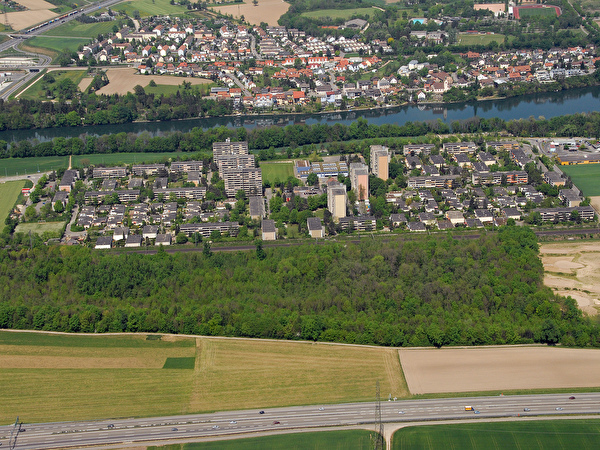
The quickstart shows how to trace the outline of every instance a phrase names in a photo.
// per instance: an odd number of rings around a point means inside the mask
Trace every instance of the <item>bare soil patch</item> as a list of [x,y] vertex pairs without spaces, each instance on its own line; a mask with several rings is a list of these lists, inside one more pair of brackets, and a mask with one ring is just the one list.
[[82,92],[84,92],[89,86],[93,80],[93,78],[91,77],[86,77],[81,80],[78,86],[79,90]]
[[263,22],[273,26],[278,25],[277,22],[280,16],[284,14],[289,9],[290,5],[282,0],[259,0],[258,5],[254,6],[251,1],[244,4],[236,5],[216,6],[211,8],[218,11],[223,14],[230,14],[234,17],[239,18],[242,14],[245,18],[245,20],[252,24],[259,24]]
[[18,0],[17,3],[22,4],[20,5],[24,6],[30,10],[44,10],[44,9],[48,10],[56,7],[52,4],[43,0]]
[[133,88],[137,85],[144,87],[148,85],[152,79],[158,85],[167,85],[174,86],[181,85],[184,81],[189,82],[194,85],[211,83],[211,80],[199,78],[186,78],[170,76],[165,76],[153,75],[151,76],[136,74],[136,69],[132,68],[108,68],[107,75],[110,83],[99,90],[97,94],[105,94],[109,95],[114,94],[124,95],[128,92],[133,92]]
[[540,246],[540,252],[545,271],[544,282],[547,286],[552,288],[557,294],[571,297],[576,300],[580,309],[590,315],[597,315],[600,304],[600,242],[579,242],[567,243],[563,242],[544,244]]
[[40,10],[35,10],[12,12],[6,14],[9,23],[14,30],[21,30],[29,27],[41,22],[43,22],[57,16],[57,14],[47,9],[42,9]]
[[597,213],[600,213],[600,196],[592,196],[591,198],[590,196],[591,202],[591,206],[595,209]]
[[413,394],[533,389],[596,387],[600,386],[600,379],[597,375],[600,370],[600,350],[547,347],[490,347],[486,348],[402,349],[398,351],[409,390]]

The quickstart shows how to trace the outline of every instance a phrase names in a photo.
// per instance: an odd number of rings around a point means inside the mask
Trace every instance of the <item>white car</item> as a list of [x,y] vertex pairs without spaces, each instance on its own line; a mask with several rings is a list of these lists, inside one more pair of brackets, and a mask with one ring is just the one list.
[[555,410],[560,411],[564,410],[563,409],[562,407],[556,407]]
[[214,425],[212,428],[212,429],[216,429],[214,430],[219,429],[219,426],[218,425]]
[[405,414],[405,411],[400,410],[399,412],[398,410],[398,414]]
[[324,411],[324,407],[320,407],[319,410],[320,411]]
[[232,424],[237,424],[237,422],[233,420],[228,423]]

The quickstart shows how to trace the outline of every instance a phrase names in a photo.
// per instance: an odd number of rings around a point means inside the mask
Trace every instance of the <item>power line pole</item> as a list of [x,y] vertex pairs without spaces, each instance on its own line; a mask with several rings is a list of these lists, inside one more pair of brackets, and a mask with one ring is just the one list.
[[376,422],[377,430],[376,428],[377,435],[375,436],[374,449],[377,450],[384,450],[384,433],[381,412],[381,408],[380,387],[379,380],[376,383]]

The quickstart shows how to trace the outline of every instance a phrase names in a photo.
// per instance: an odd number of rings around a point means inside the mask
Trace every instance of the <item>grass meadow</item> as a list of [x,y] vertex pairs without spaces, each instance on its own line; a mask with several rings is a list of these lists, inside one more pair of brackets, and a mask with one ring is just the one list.
[[44,33],[44,36],[65,36],[87,38],[96,38],[100,34],[112,34],[112,30],[114,25],[112,21],[85,24],[75,20],[70,21],[70,22],[63,24]]
[[323,9],[306,12],[300,14],[305,17],[314,18],[320,18],[329,17],[333,19],[341,18],[344,19],[350,19],[353,15],[369,16],[375,13],[376,10],[372,8],[355,8],[351,9]]
[[43,172],[56,170],[62,167],[68,167],[68,156],[51,156],[47,157],[25,158],[14,158],[2,159],[0,163],[0,176],[10,176],[34,173],[38,171]]
[[501,34],[481,34],[459,33],[458,43],[462,45],[489,45],[490,43],[495,41],[499,44],[503,43],[505,39],[505,36]]
[[417,449],[421,450],[452,449],[539,449],[585,449],[598,448],[600,432],[600,420],[541,420],[539,421],[480,423],[474,423],[455,425],[443,425],[408,427],[398,431],[393,435],[392,449],[397,450]]
[[211,442],[180,444],[156,447],[148,447],[148,450],[261,450],[265,449],[274,450],[315,450],[319,449],[336,450],[367,450],[373,447],[372,437],[374,433],[366,430],[347,430],[345,431],[311,432],[249,438]]
[[4,228],[4,221],[11,211],[21,192],[21,190],[25,185],[25,180],[19,180],[17,181],[11,181],[4,183],[0,183],[0,222]]
[[[49,73],[56,79],[52,86],[58,86],[58,83],[65,79],[70,79],[77,87],[81,81],[87,74],[87,70],[57,70]],[[41,81],[28,85],[30,86],[19,95],[20,99],[37,100],[46,101],[46,90],[41,88],[42,86],[42,81]]]
[[268,181],[272,183],[276,180],[283,181],[287,180],[288,177],[293,176],[293,163],[281,163],[265,162],[261,162],[260,167],[262,170],[262,176],[264,181]]
[[[380,380],[382,392],[389,392],[398,397],[408,396],[397,352],[391,349],[342,346],[297,342],[173,337],[163,336],[161,340],[147,340],[145,335],[104,336],[100,335],[55,335],[0,331],[0,382],[3,388],[0,394],[0,421],[7,423],[15,420],[15,412],[25,422],[37,422],[149,416],[311,404],[321,404],[373,400],[375,395],[375,381]],[[194,357],[194,370],[185,369]],[[168,369],[163,368],[170,359],[168,366],[178,366]]]
[[600,164],[580,164],[578,165],[563,165],[559,167],[566,175],[570,176],[574,184],[583,192],[585,196],[600,196],[600,183],[597,181],[600,180]]
[[59,53],[66,49],[71,52],[77,51],[79,45],[84,45],[90,42],[90,38],[80,38],[76,37],[72,38],[45,36],[35,36],[27,41],[28,47],[33,47],[47,49]]
[[[151,163],[164,162],[170,158],[175,159],[183,154],[180,152],[167,152],[163,153],[123,153],[101,154],[77,155],[72,157],[72,165],[75,167],[81,167],[88,164],[97,165],[113,165],[134,164]],[[185,156],[189,156],[187,152]]]
[[141,17],[155,16],[160,15],[188,15],[188,11],[186,7],[178,5],[171,5],[169,0],[137,0],[121,3],[112,7],[113,10],[126,12],[129,16],[133,16],[133,11],[139,11]]

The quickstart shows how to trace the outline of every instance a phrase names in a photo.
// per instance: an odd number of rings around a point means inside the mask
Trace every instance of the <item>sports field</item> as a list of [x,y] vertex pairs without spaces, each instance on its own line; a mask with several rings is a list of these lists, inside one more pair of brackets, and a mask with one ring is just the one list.
[[392,449],[397,450],[417,449],[421,450],[472,449],[548,449],[591,449],[600,447],[600,420],[541,420],[539,421],[477,423],[450,425],[420,426],[403,428],[393,435]]
[[11,181],[3,183],[0,183],[0,223],[3,225],[6,218],[8,216],[18,197],[21,192],[21,190],[25,185],[25,180],[20,180],[18,181]]
[[524,6],[513,7],[515,19],[525,19],[541,17],[556,17],[561,15],[561,10],[558,6],[536,5],[528,5]]
[[193,443],[180,445],[176,444],[158,447],[148,447],[148,450],[261,450],[265,449],[274,450],[316,450],[320,449],[335,450],[365,450],[373,448],[371,436],[375,433],[364,430],[350,430],[346,431],[312,432],[304,433],[288,434],[212,442]]
[[501,34],[480,34],[464,33],[460,33],[458,40],[459,44],[464,45],[489,45],[490,43],[495,41],[499,44],[504,42],[505,36]]
[[23,158],[16,158],[2,159],[0,165],[0,176],[10,176],[27,174],[31,174],[38,171],[43,172],[55,170],[62,167],[68,168],[68,156],[51,156],[49,157]]
[[262,170],[262,174],[263,180],[268,181],[272,183],[277,180],[281,181],[285,181],[288,177],[293,176],[293,163],[275,163],[271,162],[269,163],[261,162],[260,167]]
[[375,13],[376,10],[372,8],[355,8],[351,9],[322,9],[311,11],[305,12],[301,14],[303,17],[316,18],[320,18],[329,17],[333,19],[341,18],[344,19],[350,19],[353,15],[369,16]]
[[[56,335],[0,331],[0,405],[0,422],[11,423],[16,410],[23,422],[78,420],[117,417],[148,416],[305,404],[319,404],[372,400],[375,394],[375,380],[380,381],[382,391],[401,398],[408,395],[396,351],[383,348],[364,348],[310,343],[200,338],[164,337],[160,340],[146,340],[146,336]],[[164,368],[168,358],[195,358],[194,370],[186,369],[189,360],[173,360]]]
[[570,176],[574,184],[583,192],[584,196],[600,196],[600,164],[580,164],[576,165],[561,165],[560,168],[566,175]]
[[44,33],[45,36],[67,36],[72,37],[95,38],[100,34],[112,34],[114,24],[112,21],[84,24],[76,20],[69,21],[71,22],[63,24]]
[[27,234],[30,232],[34,234],[42,235],[47,232],[49,233],[53,233],[54,237],[59,238],[61,237],[61,232],[66,222],[46,222],[44,223],[21,223],[16,227],[15,232],[21,232]]

